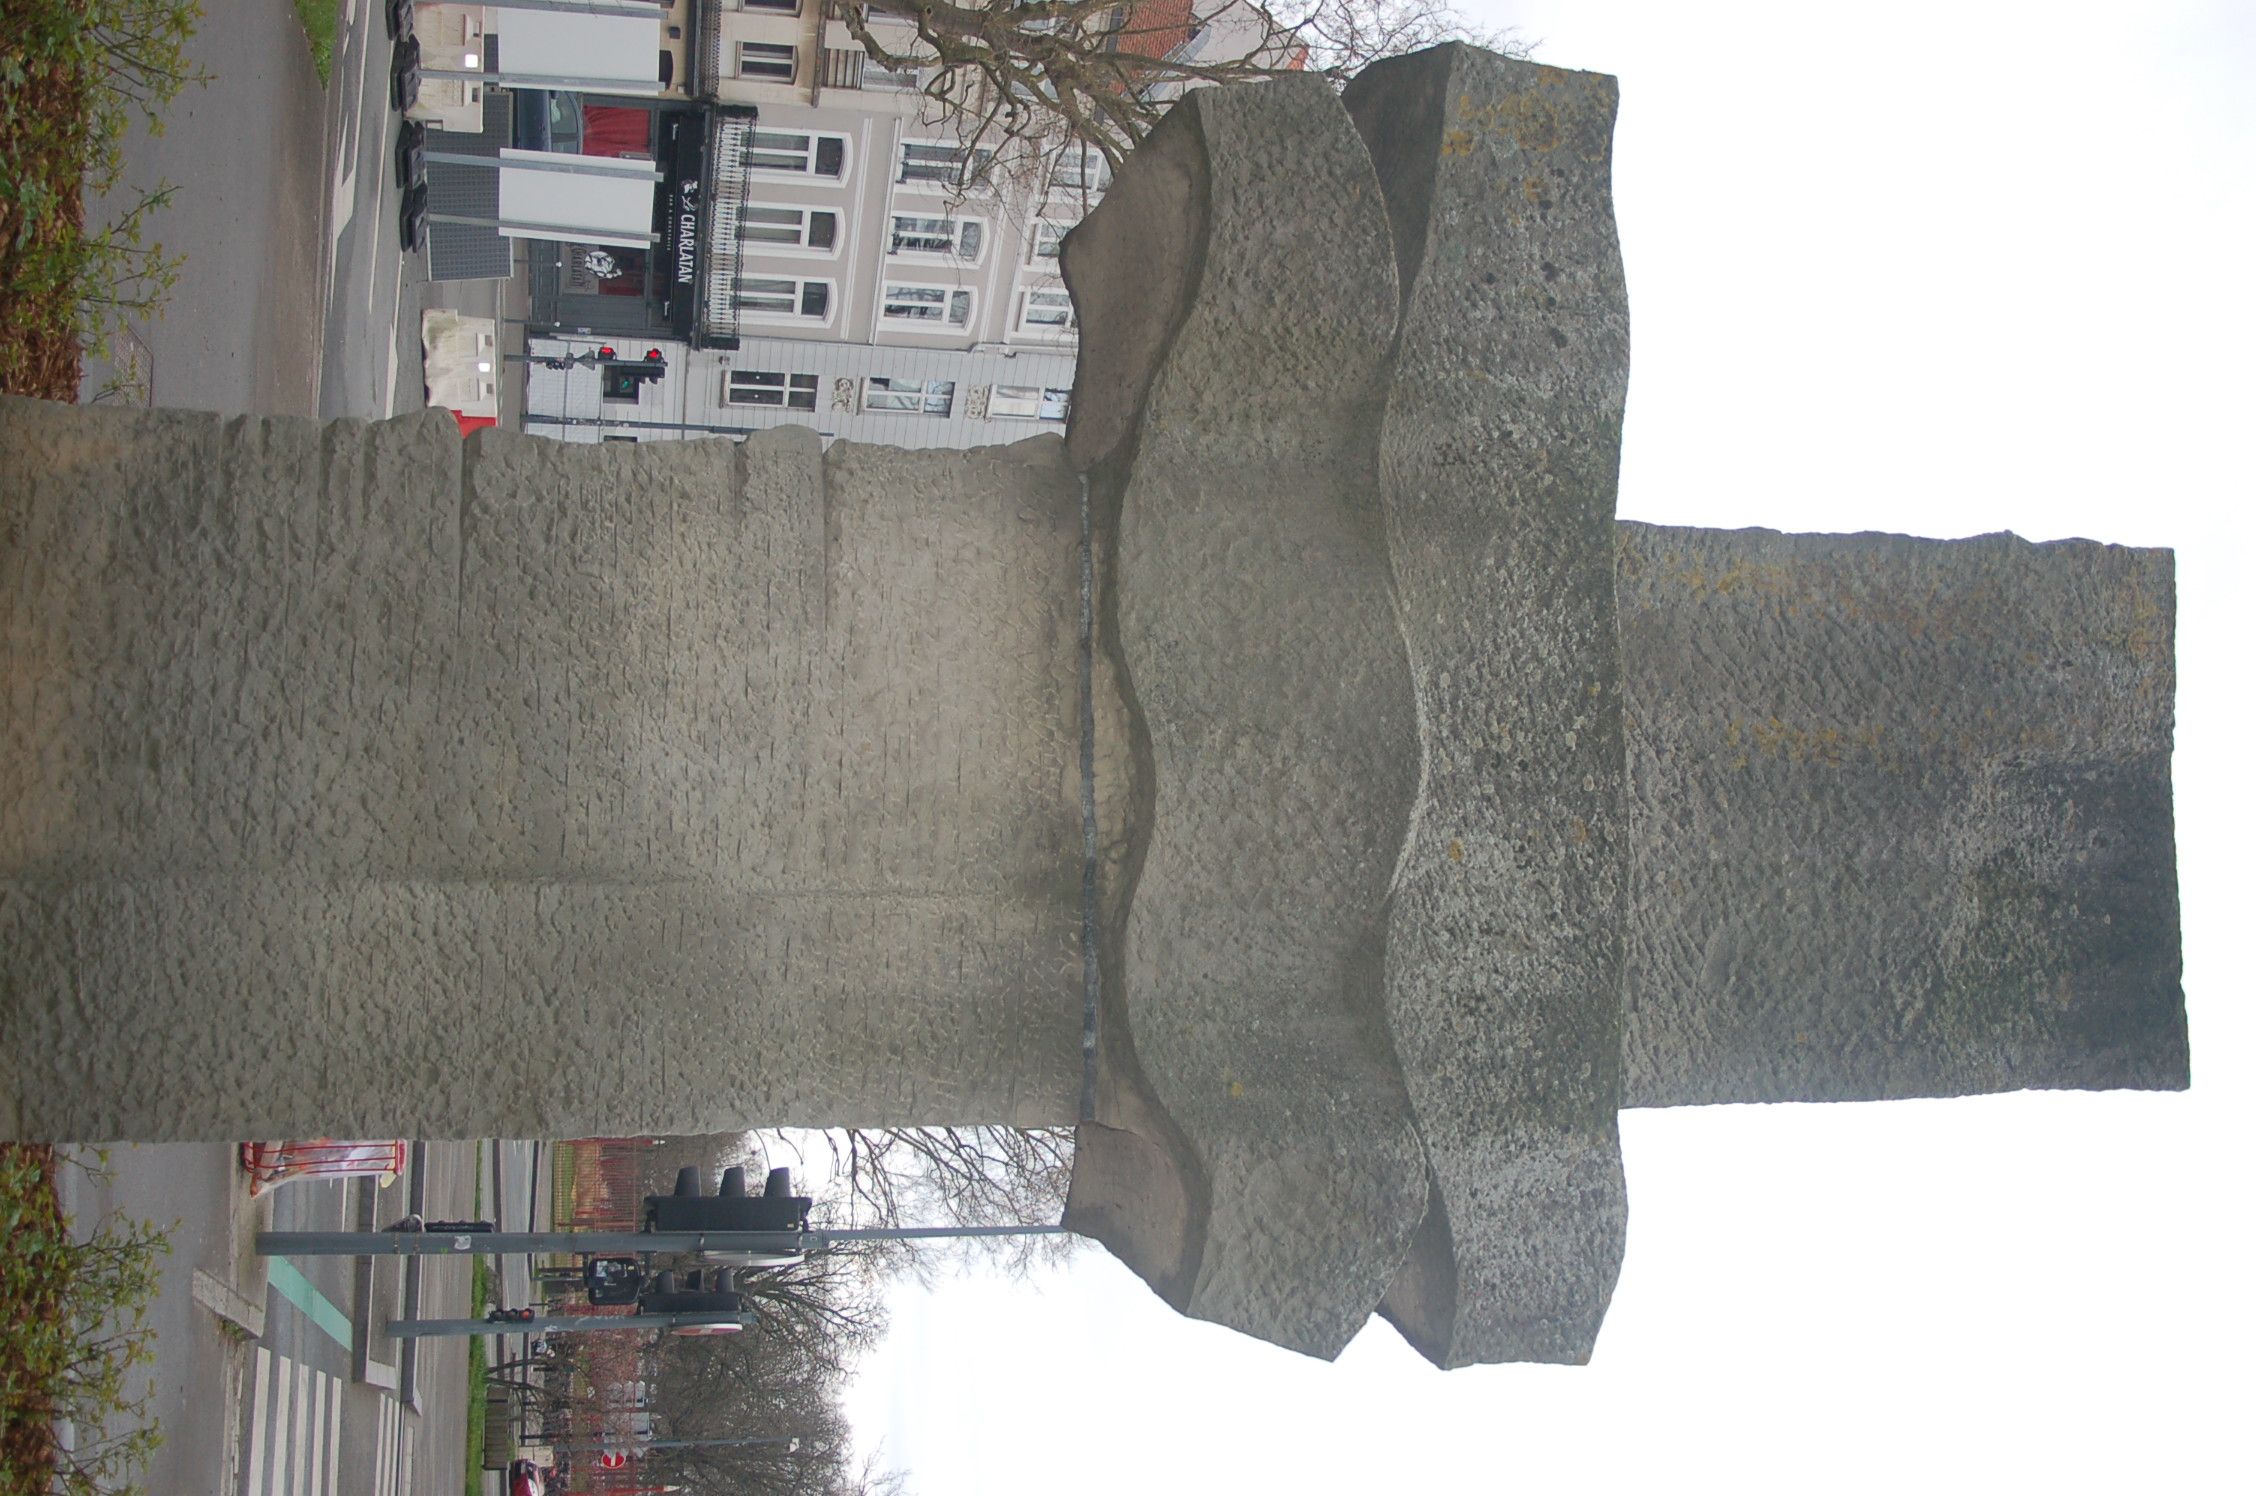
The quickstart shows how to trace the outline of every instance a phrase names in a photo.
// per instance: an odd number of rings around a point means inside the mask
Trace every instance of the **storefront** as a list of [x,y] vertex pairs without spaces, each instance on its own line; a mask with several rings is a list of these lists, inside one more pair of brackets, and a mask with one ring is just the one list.
[[626,157],[655,161],[661,170],[652,223],[653,242],[644,248],[535,241],[531,248],[531,320],[534,330],[620,338],[688,338],[694,329],[702,234],[709,109],[612,100],[565,103],[569,96],[557,95],[549,113],[566,113],[552,148],[599,156]]

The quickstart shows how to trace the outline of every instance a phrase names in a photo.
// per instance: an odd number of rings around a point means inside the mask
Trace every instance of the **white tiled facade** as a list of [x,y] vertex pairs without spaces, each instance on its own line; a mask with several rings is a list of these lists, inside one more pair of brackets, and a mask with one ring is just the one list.
[[[748,338],[737,350],[687,349],[679,343],[617,339],[609,343],[618,358],[637,361],[649,348],[661,349],[669,363],[665,379],[641,384],[636,400],[603,399],[598,370],[575,366],[562,371],[528,366],[525,430],[570,441],[659,440],[731,435],[788,423],[808,426],[827,438],[909,447],[965,447],[1008,443],[1044,431],[1061,432],[1074,368],[1071,353],[1004,349],[914,349],[833,340]],[[535,338],[527,346],[533,357],[574,355],[598,345],[594,338]]]

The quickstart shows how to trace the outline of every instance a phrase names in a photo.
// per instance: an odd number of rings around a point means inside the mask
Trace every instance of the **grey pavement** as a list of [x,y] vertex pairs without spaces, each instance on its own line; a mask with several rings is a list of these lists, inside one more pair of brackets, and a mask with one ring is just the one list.
[[[177,195],[151,218],[149,237],[186,262],[164,314],[134,325],[148,358],[141,396],[156,405],[233,412],[313,414],[317,408],[322,260],[320,249],[325,99],[290,0],[232,0],[209,7],[186,48],[190,61],[214,76],[210,84],[185,90],[168,110],[162,135],[138,127],[124,143],[124,171],[115,189],[86,205],[89,223],[110,222],[144,192],[170,182]],[[82,399],[98,391],[117,371],[91,364],[82,383]]]

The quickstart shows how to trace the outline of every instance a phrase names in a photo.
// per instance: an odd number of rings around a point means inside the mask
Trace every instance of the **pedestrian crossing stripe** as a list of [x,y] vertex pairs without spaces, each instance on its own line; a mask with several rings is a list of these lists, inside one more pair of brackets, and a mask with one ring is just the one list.
[[374,1487],[356,1483],[350,1492],[340,1485],[340,1451],[346,1384],[343,1378],[295,1361],[263,1345],[256,1347],[241,1496],[409,1496],[413,1489],[413,1446],[396,1397],[377,1396]]

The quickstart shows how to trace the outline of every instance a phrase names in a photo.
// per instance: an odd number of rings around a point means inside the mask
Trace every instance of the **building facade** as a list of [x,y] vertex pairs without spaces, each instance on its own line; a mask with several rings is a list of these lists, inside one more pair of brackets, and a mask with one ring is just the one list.
[[[1064,427],[1077,342],[1074,311],[1059,270],[1061,240],[1106,191],[1110,169],[1095,150],[1074,148],[998,162],[988,143],[966,144],[955,118],[923,95],[925,72],[881,67],[850,33],[835,0],[669,0],[666,33],[682,33],[690,99],[580,99],[576,149],[593,154],[641,154],[661,164],[664,185],[649,253],[556,243],[533,246],[530,352],[567,357],[607,343],[631,359],[655,346],[671,371],[662,381],[600,380],[595,369],[527,367],[526,429],[571,440],[659,439],[798,422],[834,437],[911,446],[973,446]],[[1152,0],[1132,47],[1150,55],[1199,54],[1244,41],[1229,21],[1244,0],[1225,0],[1202,20],[1189,0]],[[912,53],[908,27],[871,10],[873,29],[898,28],[897,56]]]
[[647,255],[563,243],[534,245],[530,353],[571,355],[605,342],[629,358],[657,346],[668,360],[668,377],[605,393],[595,369],[527,367],[526,429],[571,440],[655,439],[798,422],[834,437],[915,446],[972,446],[1063,428],[1078,337],[1058,264],[1061,238],[1100,197],[1107,177],[1101,157],[1078,152],[1002,181],[921,93],[919,74],[879,68],[822,0],[675,0],[667,20],[692,34],[693,101],[582,99],[582,151],[648,155],[665,169],[656,241]]

